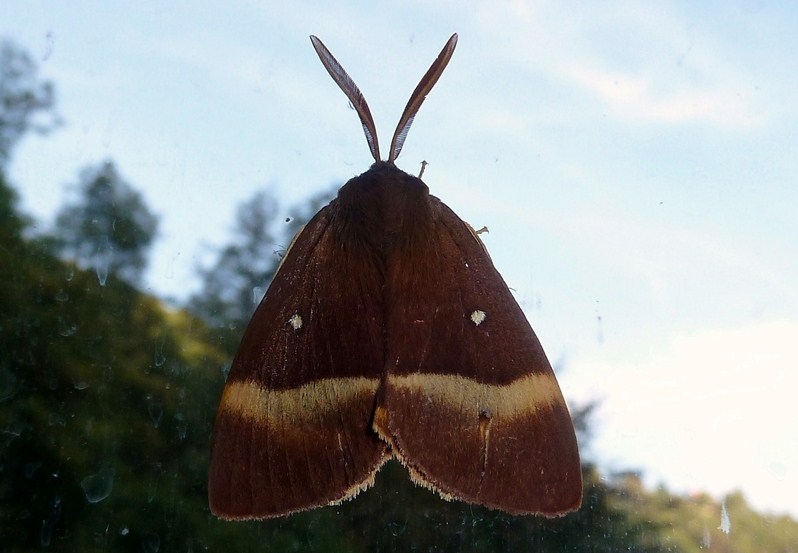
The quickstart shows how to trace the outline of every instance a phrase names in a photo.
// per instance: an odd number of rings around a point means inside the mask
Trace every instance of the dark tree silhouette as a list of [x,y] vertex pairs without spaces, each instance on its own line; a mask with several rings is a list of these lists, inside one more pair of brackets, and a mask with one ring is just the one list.
[[212,328],[224,330],[237,340],[269,283],[279,262],[273,229],[277,217],[278,205],[276,200],[269,192],[261,191],[238,207],[232,242],[221,249],[215,262],[211,267],[200,269],[203,284],[200,292],[192,297],[189,303],[192,311],[202,317]]
[[7,247],[12,241],[19,240],[26,225],[26,221],[24,217],[17,214],[17,205],[18,197],[16,192],[8,184],[2,170],[0,170],[0,243]]
[[278,215],[281,211],[277,200],[268,192],[262,190],[238,207],[232,242],[220,250],[214,265],[200,270],[203,284],[201,290],[189,300],[189,310],[204,319],[209,326],[220,332],[220,341],[231,354],[237,346],[244,329],[258,304],[264,295],[281,259],[295,234],[322,206],[329,202],[333,192],[321,193],[307,201],[288,210],[289,216]]
[[37,67],[26,52],[5,39],[0,41],[0,169],[8,163],[13,148],[28,131],[46,132],[58,125],[59,120],[53,109],[55,99],[54,86],[48,81],[39,80]]
[[110,274],[133,284],[137,284],[146,265],[148,251],[155,237],[158,220],[145,204],[140,194],[131,187],[120,175],[113,162],[107,161],[98,166],[82,170],[77,186],[78,196],[74,202],[62,207],[56,219],[56,235],[53,242],[63,256],[73,259],[82,267],[94,269],[102,285]]

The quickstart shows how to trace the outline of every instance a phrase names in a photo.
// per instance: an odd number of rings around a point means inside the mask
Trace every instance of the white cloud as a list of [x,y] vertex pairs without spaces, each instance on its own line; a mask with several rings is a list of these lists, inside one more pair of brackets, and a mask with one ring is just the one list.
[[[642,123],[681,124],[697,122],[729,128],[748,128],[760,125],[768,118],[770,111],[763,97],[758,96],[757,90],[766,87],[769,80],[761,75],[755,61],[742,62],[738,54],[739,42],[730,43],[721,24],[710,18],[696,19],[697,15],[685,7],[629,2],[616,4],[612,7],[584,4],[577,6],[556,2],[538,2],[532,8],[526,3],[513,3],[504,12],[491,8],[481,13],[479,32],[490,38],[493,47],[485,55],[505,55],[507,66],[518,72],[526,72],[538,79],[548,77],[582,91],[603,104],[610,115]],[[574,98],[567,94],[567,99],[574,113]]]
[[636,363],[611,361],[612,353],[591,352],[592,359],[578,358],[565,374],[564,387],[571,398],[603,397],[596,446],[599,457],[619,467],[642,468],[652,480],[664,479],[679,491],[706,491],[718,495],[740,488],[755,506],[798,513],[798,503],[793,492],[798,488],[798,475],[790,468],[798,465],[798,419],[794,415],[795,368],[798,364],[798,321],[781,320],[756,323],[732,329],[712,329],[672,336],[659,351],[646,352],[644,344],[629,345],[623,359],[638,359]]
[[621,118],[639,122],[655,122],[673,124],[700,122],[727,127],[745,128],[763,124],[764,115],[745,97],[737,91],[741,88],[730,79],[719,79],[708,85],[694,85],[682,79],[669,83],[662,82],[669,77],[639,71],[629,72],[602,70],[588,63],[572,62],[561,67],[563,75],[602,101],[610,111]]

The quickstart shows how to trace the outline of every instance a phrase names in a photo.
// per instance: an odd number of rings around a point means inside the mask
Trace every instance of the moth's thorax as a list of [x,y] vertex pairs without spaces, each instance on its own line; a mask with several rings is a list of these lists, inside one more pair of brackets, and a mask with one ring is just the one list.
[[397,248],[404,250],[413,248],[426,242],[431,234],[432,220],[428,188],[419,178],[408,174],[387,162],[377,162],[366,172],[351,179],[339,190],[335,212],[335,224],[339,226],[344,243],[351,246],[364,245],[386,254]]

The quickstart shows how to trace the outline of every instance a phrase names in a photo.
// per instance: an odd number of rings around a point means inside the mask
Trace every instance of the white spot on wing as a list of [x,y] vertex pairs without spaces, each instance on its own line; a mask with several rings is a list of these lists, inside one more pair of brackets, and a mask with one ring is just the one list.
[[486,313],[481,310],[474,310],[470,316],[470,320],[478,327],[486,318]]
[[295,330],[299,330],[302,326],[303,322],[301,317],[299,314],[295,313],[288,321],[288,322],[292,327]]

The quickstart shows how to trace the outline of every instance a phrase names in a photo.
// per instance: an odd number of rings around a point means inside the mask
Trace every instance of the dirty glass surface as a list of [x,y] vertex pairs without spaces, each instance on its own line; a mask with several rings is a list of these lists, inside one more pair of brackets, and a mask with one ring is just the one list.
[[[8,4],[0,6],[0,546],[3,551],[352,551],[798,551],[797,422],[790,416],[798,335],[796,150],[795,10],[789,6],[747,1],[698,7],[679,2],[631,3],[602,8],[546,2],[459,5],[431,2],[410,9],[342,3],[334,7],[236,2],[227,7],[33,2],[24,12]],[[424,179],[431,191],[476,228],[532,325],[554,366],[577,429],[585,484],[582,508],[561,518],[518,517],[438,496],[412,484],[403,466],[391,461],[380,471],[374,486],[349,502],[269,521],[227,522],[214,518],[206,501],[211,429],[221,390],[244,328],[295,233],[351,177],[368,169],[371,159],[356,116],[318,62],[306,35],[320,35],[368,98],[384,147],[411,91],[444,42],[456,30],[461,38],[450,66],[421,109],[397,165],[415,175],[426,160]]]

